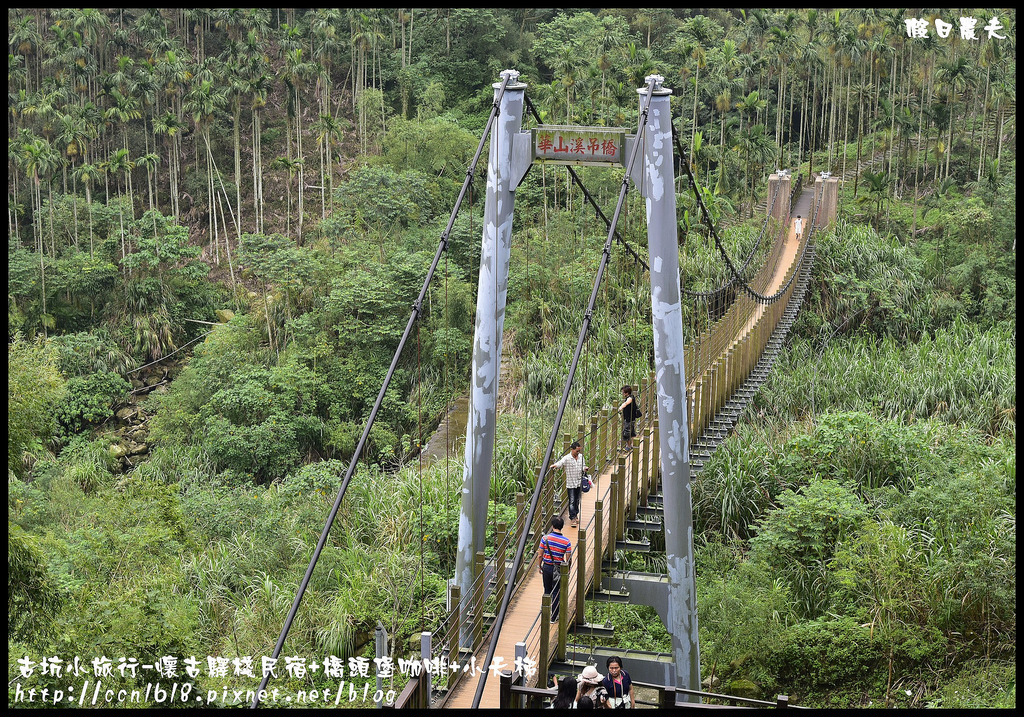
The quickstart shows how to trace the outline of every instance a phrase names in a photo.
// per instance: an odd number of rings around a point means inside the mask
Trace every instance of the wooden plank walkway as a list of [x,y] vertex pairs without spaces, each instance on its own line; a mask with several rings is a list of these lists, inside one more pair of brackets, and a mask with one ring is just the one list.
[[[536,661],[540,657],[540,629],[549,630],[549,652],[554,654],[558,639],[558,624],[549,622],[549,616],[540,614],[543,584],[534,551],[523,560],[529,559],[531,563],[510,602],[495,652],[495,657],[501,657],[506,665],[513,665],[516,643],[523,642],[527,645],[527,656]],[[607,546],[611,512],[608,508],[612,472],[619,467],[616,459],[597,477],[593,489],[581,495],[581,515],[580,526],[587,530],[588,542],[585,558],[588,592],[593,584],[595,557],[595,505],[599,497],[603,500],[602,535]],[[571,527],[564,512],[566,523],[562,533],[573,542],[573,563],[567,583],[561,588],[568,591],[567,621],[575,620],[576,608],[576,574],[580,561],[578,535],[580,529]],[[477,679],[462,679],[444,702],[444,708],[471,708],[477,686]],[[487,680],[480,706],[498,708],[500,679],[492,673]],[[475,654],[478,666],[483,666],[488,646],[486,642]],[[626,460],[627,476],[632,469],[632,453]],[[540,668],[532,683],[546,673],[546,667]],[[643,465],[642,452],[638,451],[640,458],[639,466]]]

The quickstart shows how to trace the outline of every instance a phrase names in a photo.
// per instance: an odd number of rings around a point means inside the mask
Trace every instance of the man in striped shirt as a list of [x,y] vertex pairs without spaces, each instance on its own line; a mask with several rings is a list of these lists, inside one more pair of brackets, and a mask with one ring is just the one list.
[[578,518],[580,511],[582,476],[587,470],[581,450],[581,445],[579,441],[573,441],[570,448],[570,452],[549,467],[549,471],[558,468],[564,469],[566,478],[566,485],[568,497],[568,511],[571,527],[578,527]]
[[551,609],[550,622],[558,622],[560,597],[559,566],[564,563],[568,564],[571,557],[571,541],[560,533],[565,521],[559,516],[554,516],[551,520],[551,531],[541,539],[538,553],[545,594],[551,594]]

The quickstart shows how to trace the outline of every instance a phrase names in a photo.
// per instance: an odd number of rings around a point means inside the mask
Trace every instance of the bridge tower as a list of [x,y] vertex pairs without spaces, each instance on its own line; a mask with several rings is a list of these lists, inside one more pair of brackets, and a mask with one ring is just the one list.
[[828,173],[823,173],[815,179],[814,196],[821,198],[821,203],[815,218],[815,228],[823,228],[835,221],[838,201],[838,178],[832,176]]
[[770,206],[770,214],[780,225],[784,225],[790,214],[791,206],[791,192],[792,176],[785,169],[769,175],[767,197],[776,196],[776,200]]
[[[491,135],[488,158],[487,181],[477,299],[469,408],[465,446],[464,474],[457,549],[455,582],[460,588],[463,602],[460,611],[469,610],[474,578],[474,560],[476,553],[484,551],[487,512],[495,438],[496,404],[500,370],[503,326],[505,313],[514,200],[514,193],[525,172],[514,159],[513,140],[521,131],[526,84],[518,82],[519,72],[505,69],[501,74],[504,86],[494,83],[495,101],[500,97],[499,111]],[[472,632],[468,625],[460,637],[460,645],[469,646],[472,642]]]
[[[701,690],[696,603],[687,406],[678,243],[670,98],[672,90],[662,87],[663,76],[654,75],[644,78],[653,89],[643,143],[643,165],[633,168],[633,178],[646,200],[658,417],[660,429],[660,461],[668,585],[668,608],[664,620],[672,641],[677,687],[694,690]],[[648,87],[637,89],[642,108],[648,92]]]

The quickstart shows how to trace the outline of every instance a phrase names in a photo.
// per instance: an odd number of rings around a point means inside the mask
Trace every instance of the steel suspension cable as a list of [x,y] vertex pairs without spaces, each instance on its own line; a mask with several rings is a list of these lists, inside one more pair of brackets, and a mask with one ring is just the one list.
[[[711,298],[717,301],[721,297],[739,281],[734,273],[726,283],[716,289],[697,292],[681,287],[682,294],[690,298],[697,299]],[[768,207],[764,223],[753,248],[738,272],[741,276],[746,270],[757,253],[765,234],[771,217],[771,213],[778,196],[780,186],[777,186]],[[684,157],[674,123],[671,123],[674,143],[679,150],[678,155],[679,164],[683,164]],[[692,175],[689,171],[687,162],[687,173],[695,193],[699,198],[699,190]],[[710,217],[706,217],[706,221],[711,225]],[[719,246],[724,256],[724,250]]]
[[[506,74],[503,78],[492,105],[491,111],[476,151],[466,173],[466,177],[434,256],[433,260],[418,296],[412,307],[412,311],[377,398],[371,411],[321,535],[296,595],[272,655],[275,660],[279,657],[285,641],[326,541],[373,425],[413,327],[419,317],[432,278],[442,256],[448,248],[449,238],[459,210],[474,176],[476,167],[496,116],[510,76]],[[263,677],[250,708],[255,709],[261,704],[259,696],[266,688],[270,676],[270,671]]]
[[[566,382],[552,428],[540,472],[540,478],[536,484],[525,524],[530,524],[535,516],[541,491],[557,438],[561,422],[586,338],[602,280],[610,257],[612,244],[616,234],[616,228],[629,187],[631,170],[645,131],[650,104],[653,97],[655,82],[652,76],[648,83],[646,100],[640,115],[639,127],[626,167],[620,191],[585,316]],[[483,663],[484,668],[471,705],[474,709],[479,707],[489,670],[488,666],[492,664],[498,640],[496,636],[500,633],[515,586],[510,579],[490,632],[488,652]],[[528,535],[525,529],[520,537],[511,572],[512,577],[517,574],[523,559]],[[541,629],[547,629],[541,620]]]
[[[734,283],[744,290],[755,300],[761,303],[771,303],[781,297],[790,282],[778,293],[771,295],[765,295],[752,288],[742,276],[735,266],[723,244],[707,208],[702,199],[695,179],[692,174],[688,162],[683,162],[682,165],[688,177],[699,207],[710,229],[716,245],[732,275]],[[683,151],[677,137],[675,141],[678,152],[682,155]],[[799,260],[803,261],[804,251]]]

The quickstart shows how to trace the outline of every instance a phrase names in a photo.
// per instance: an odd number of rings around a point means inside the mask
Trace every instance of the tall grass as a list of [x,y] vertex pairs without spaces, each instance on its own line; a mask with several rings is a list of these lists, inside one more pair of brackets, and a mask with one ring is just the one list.
[[754,400],[754,409],[766,424],[781,426],[814,415],[822,410],[860,410],[891,420],[912,421],[935,417],[945,422],[967,426],[992,436],[1005,435],[1015,438],[1015,333],[1005,325],[983,330],[958,320],[953,325],[924,336],[914,345],[893,337],[834,339],[817,351],[811,342],[797,341],[781,355],[769,380]]

